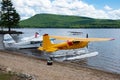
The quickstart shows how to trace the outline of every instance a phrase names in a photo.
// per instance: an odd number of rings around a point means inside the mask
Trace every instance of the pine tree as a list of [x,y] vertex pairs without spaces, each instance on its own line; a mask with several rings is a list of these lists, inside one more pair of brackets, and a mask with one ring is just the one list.
[[18,25],[20,18],[19,14],[18,14],[13,6],[12,2],[10,1],[12,0],[2,0],[1,5],[1,26],[7,27],[9,31],[11,31],[11,27],[14,27]]

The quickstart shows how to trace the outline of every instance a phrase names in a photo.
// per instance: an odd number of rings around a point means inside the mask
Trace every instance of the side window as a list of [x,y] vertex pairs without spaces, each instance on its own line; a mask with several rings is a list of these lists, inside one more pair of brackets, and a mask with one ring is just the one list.
[[34,44],[43,43],[41,41],[31,41],[30,44]]

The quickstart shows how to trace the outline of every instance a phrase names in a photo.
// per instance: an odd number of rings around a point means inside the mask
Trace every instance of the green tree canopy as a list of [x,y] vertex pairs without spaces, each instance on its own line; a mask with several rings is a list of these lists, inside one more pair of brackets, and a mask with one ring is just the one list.
[[12,2],[10,1],[12,0],[2,0],[1,5],[1,26],[3,26],[9,28],[9,31],[11,31],[11,27],[17,26],[19,22],[20,18],[19,14],[18,14],[13,6]]

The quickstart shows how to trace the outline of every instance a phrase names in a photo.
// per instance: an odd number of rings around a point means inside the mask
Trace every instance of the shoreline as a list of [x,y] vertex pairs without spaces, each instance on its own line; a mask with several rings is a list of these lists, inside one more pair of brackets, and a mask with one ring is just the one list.
[[41,60],[41,59],[30,56],[24,55],[25,54],[20,54],[20,52],[5,51],[1,50],[3,51],[0,51],[0,65],[11,68],[12,71],[26,73],[34,76],[38,79],[36,80],[109,80],[107,79],[112,80],[119,80],[120,78],[120,74],[116,74],[103,71],[89,68],[80,66],[76,65],[78,64],[63,62],[54,62],[52,66],[49,66],[47,65],[45,60]]

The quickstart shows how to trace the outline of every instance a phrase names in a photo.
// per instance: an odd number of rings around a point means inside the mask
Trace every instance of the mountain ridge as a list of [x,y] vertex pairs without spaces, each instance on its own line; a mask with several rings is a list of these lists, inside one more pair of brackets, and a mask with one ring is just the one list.
[[20,21],[19,26],[25,28],[23,27],[32,28],[119,28],[120,26],[120,20],[103,19],[96,19],[87,17],[75,16],[62,15],[52,14],[37,14],[25,20]]

